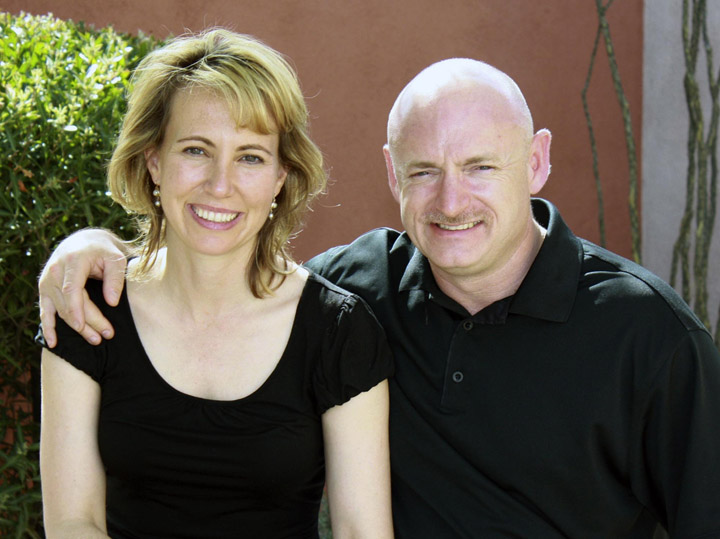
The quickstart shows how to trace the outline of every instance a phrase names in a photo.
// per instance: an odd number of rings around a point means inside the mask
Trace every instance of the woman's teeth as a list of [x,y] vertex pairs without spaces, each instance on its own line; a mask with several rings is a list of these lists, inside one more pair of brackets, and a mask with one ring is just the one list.
[[240,213],[215,212],[192,206],[192,209],[196,215],[205,220],[217,223],[226,223],[231,221],[235,219]]

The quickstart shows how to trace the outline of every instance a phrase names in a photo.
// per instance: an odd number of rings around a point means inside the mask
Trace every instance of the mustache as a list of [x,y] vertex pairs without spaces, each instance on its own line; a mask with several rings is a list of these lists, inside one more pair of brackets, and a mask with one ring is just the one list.
[[473,222],[483,221],[488,223],[491,219],[490,214],[483,211],[472,211],[453,216],[448,216],[442,212],[438,211],[430,211],[423,214],[421,221],[422,223],[427,225],[432,224],[437,224],[451,226],[455,226]]

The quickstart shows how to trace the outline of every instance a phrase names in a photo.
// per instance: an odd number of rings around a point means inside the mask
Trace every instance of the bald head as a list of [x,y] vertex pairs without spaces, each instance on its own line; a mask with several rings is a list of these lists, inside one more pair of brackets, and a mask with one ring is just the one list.
[[542,229],[533,219],[530,200],[544,185],[550,170],[549,154],[551,135],[545,128],[534,134],[531,115],[521,91],[510,77],[488,64],[468,59],[450,59],[432,65],[421,72],[404,88],[391,110],[388,123],[388,144],[383,147],[391,192],[400,205],[402,223],[412,242],[427,259],[438,286],[472,313],[516,290],[542,242]]
[[529,141],[534,131],[532,117],[522,92],[514,81],[504,73],[490,65],[476,60],[461,58],[453,58],[432,64],[412,79],[399,95],[391,109],[388,121],[388,141],[391,151],[395,141],[402,135],[403,128],[407,121],[423,111],[439,104],[451,104],[459,95],[470,96],[480,102],[485,102],[503,122],[517,125],[525,131]]

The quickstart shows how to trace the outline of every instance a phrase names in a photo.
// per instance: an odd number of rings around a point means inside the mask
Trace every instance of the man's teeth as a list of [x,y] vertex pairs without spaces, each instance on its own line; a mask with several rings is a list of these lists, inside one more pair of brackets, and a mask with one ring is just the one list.
[[192,206],[192,208],[196,215],[205,220],[218,223],[226,223],[232,221],[240,214],[236,213],[215,212]]
[[481,221],[477,221],[473,222],[459,225],[450,225],[441,223],[437,223],[438,227],[445,230],[452,231],[466,230],[471,228],[477,225]]

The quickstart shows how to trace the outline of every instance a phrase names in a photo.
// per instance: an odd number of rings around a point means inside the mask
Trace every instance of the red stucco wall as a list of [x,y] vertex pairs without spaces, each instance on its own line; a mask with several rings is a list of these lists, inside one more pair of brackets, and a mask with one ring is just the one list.
[[[349,241],[370,227],[400,226],[397,207],[387,188],[381,147],[385,140],[385,121],[392,102],[405,83],[427,64],[451,56],[466,56],[485,60],[510,74],[525,92],[537,126],[552,130],[552,175],[542,194],[557,204],[577,234],[598,241],[597,206],[589,141],[580,96],[585,80],[597,24],[595,2],[559,0],[365,0],[277,0],[269,1],[229,0],[100,0],[0,0],[0,11],[40,14],[51,12],[56,16],[130,32],[140,30],[162,37],[219,24],[257,37],[290,56],[299,73],[313,118],[313,135],[326,155],[333,183],[328,196],[321,200],[295,244],[297,256],[302,260],[328,247]],[[630,252],[627,159],[621,117],[609,73],[605,53],[598,56],[589,97],[598,141],[606,211],[608,247],[627,256]],[[639,0],[616,0],[608,14],[623,83],[630,103],[639,156],[642,67],[642,37],[643,3]]]

